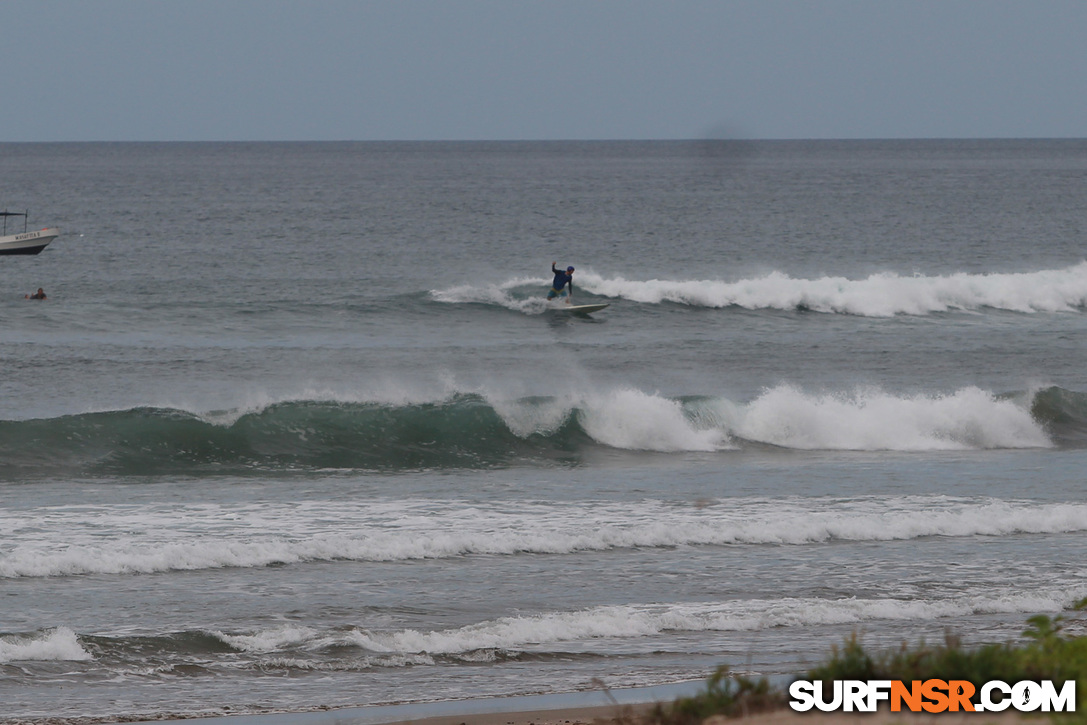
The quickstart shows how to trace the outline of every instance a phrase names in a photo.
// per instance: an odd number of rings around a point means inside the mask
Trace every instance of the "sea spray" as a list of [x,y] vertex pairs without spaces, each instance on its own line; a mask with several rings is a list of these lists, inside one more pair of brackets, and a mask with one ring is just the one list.
[[687,415],[679,402],[636,390],[621,389],[602,395],[586,396],[578,419],[585,431],[593,440],[615,448],[652,451],[712,451],[726,447],[727,433],[717,429],[698,429]]
[[[447,289],[429,291],[430,298],[437,302],[455,304],[490,304],[521,312],[537,314],[549,309],[545,294],[550,282],[541,278],[517,277],[500,284],[472,285],[461,285]],[[514,290],[527,291],[528,287],[537,294],[521,294],[515,297]]]

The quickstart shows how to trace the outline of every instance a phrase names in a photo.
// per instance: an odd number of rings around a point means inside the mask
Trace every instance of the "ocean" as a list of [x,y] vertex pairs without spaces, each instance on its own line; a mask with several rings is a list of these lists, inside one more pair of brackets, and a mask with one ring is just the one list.
[[[703,679],[720,666],[769,677],[800,673],[855,633],[872,650],[957,636],[968,645],[1018,639],[1033,614],[1058,615],[1087,594],[1087,140],[647,142],[0,144],[0,207],[30,212],[30,227],[59,226],[62,235],[38,257],[0,257],[0,723],[51,717],[53,722],[261,713],[648,686]],[[552,262],[574,266],[574,301],[611,303],[593,316],[572,316],[545,303]],[[23,299],[41,286],[48,300]]]

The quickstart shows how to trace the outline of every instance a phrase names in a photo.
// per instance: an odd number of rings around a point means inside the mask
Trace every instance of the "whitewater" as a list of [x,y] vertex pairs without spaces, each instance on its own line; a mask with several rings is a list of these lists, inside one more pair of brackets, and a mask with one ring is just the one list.
[[[699,502],[697,508],[658,501],[565,505],[528,501],[520,503],[516,512],[459,501],[404,502],[399,500],[293,506],[241,504],[174,508],[129,504],[114,506],[56,506],[32,516],[21,514],[0,519],[0,525],[19,535],[20,544],[8,548],[0,559],[0,577],[41,577],[92,574],[133,574],[231,567],[255,568],[312,561],[401,561],[471,557],[475,555],[568,554],[584,551],[714,545],[800,545],[840,541],[892,541],[936,536],[965,537],[1078,532],[1087,530],[1087,505],[921,496],[872,499],[860,498],[819,500],[740,497]],[[98,543],[107,532],[111,542],[107,547]]]
[[[648,304],[672,303],[696,307],[795,310],[877,317],[900,315],[928,315],[953,311],[976,311],[987,308],[1027,314],[1046,312],[1081,312],[1087,303],[1087,262],[1082,261],[1068,268],[1011,273],[925,275],[918,273],[907,277],[890,271],[853,279],[842,277],[796,278],[779,271],[733,281],[705,279],[628,279],[621,276],[605,276],[588,269],[577,273],[578,289],[593,295]],[[514,310],[538,314],[550,309],[534,292],[550,283],[550,279],[517,277],[499,284],[479,286],[467,285],[431,291],[432,298],[440,302],[497,304]]]
[[[81,723],[301,711],[662,685],[702,680],[724,663],[741,672],[787,677],[815,664],[852,635],[874,649],[956,636],[968,645],[1018,639],[1032,615],[1063,616],[1087,594],[1087,367],[1087,272],[1082,232],[1087,146],[1083,141],[749,142],[741,164],[722,169],[687,142],[115,144],[0,144],[0,172],[28,197],[5,199],[62,231],[45,252],[1,265],[0,504],[0,723]],[[610,305],[588,317],[558,313],[545,299],[551,262],[575,266],[574,301]],[[43,286],[47,302],[22,297]]]
[[808,393],[787,384],[762,391],[754,400],[741,404],[725,398],[698,396],[676,399],[632,389],[567,394],[560,398],[536,397],[509,399],[482,392],[459,393],[427,402],[401,403],[328,400],[291,400],[238,410],[200,412],[150,407],[0,423],[6,476],[17,478],[111,472],[133,474],[200,472],[214,466],[220,473],[253,474],[296,467],[407,470],[439,466],[497,466],[512,462],[549,464],[557,454],[575,460],[603,447],[621,451],[688,452],[739,451],[757,444],[804,450],[923,451],[1054,447],[1063,430],[1087,425],[1067,404],[1050,411],[1038,401],[1064,393],[1082,406],[1085,399],[1052,389],[1001,396],[972,387],[945,394],[901,395],[867,387],[840,393]]

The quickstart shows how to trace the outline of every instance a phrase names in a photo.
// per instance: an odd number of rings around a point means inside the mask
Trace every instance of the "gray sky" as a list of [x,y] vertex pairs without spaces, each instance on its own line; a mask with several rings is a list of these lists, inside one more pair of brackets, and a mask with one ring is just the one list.
[[177,140],[669,139],[728,135],[769,138],[1087,137],[1087,1],[1074,0],[160,0],[0,0],[0,141]]

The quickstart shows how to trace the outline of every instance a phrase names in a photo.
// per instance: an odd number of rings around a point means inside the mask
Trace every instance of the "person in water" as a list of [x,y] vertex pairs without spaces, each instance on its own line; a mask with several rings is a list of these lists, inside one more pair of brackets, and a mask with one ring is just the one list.
[[43,300],[48,299],[42,288],[38,288],[37,292],[32,295],[24,295],[25,299]]
[[557,269],[554,261],[552,264],[552,273],[555,275],[552,288],[547,295],[548,301],[557,297],[563,297],[569,305],[573,287],[572,282],[572,275],[575,270],[574,266],[568,266],[565,271]]

